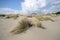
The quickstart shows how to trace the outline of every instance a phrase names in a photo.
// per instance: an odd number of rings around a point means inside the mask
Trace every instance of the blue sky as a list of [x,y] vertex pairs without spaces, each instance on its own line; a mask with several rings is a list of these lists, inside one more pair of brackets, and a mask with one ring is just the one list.
[[0,0],[0,14],[18,14],[16,13],[23,14],[28,14],[37,13],[41,14],[54,13],[60,11],[60,0]]
[[20,10],[21,8],[21,2],[25,1],[23,0],[0,0],[0,8],[10,8]]

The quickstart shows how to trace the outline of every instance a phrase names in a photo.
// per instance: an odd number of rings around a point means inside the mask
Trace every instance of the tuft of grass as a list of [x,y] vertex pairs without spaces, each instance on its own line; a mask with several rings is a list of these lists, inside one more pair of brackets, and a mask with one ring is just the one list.
[[56,14],[51,14],[50,16],[54,17],[58,16]]
[[14,16],[11,17],[15,19],[16,19],[20,16],[16,15]]
[[50,20],[50,21],[54,22],[54,20],[50,17],[47,16],[42,18],[46,21]]
[[11,33],[16,34],[17,34],[21,33],[25,31],[33,25],[31,24],[30,23],[27,19],[24,19],[20,22],[19,23],[11,32]]
[[43,27],[43,26],[40,20],[39,20],[35,18],[33,25],[39,28],[45,29],[45,27]]
[[45,26],[44,28],[41,22],[37,22],[36,24],[38,28],[46,29],[45,28]]
[[[47,16],[49,15],[37,15],[33,16],[38,20],[41,21],[47,21],[49,20],[53,22],[55,21],[53,20],[51,15]],[[54,16],[54,15],[53,14],[53,16]]]
[[38,28],[46,29],[47,28],[43,27],[41,22],[38,22],[37,25]]
[[37,27],[42,27],[42,23],[41,22],[37,22],[36,26],[37,24]]
[[40,21],[43,21],[42,16],[40,15],[37,15],[34,17]]

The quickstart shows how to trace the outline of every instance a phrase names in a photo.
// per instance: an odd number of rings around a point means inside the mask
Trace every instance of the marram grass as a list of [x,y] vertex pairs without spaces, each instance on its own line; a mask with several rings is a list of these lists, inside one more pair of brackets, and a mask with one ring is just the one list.
[[40,15],[36,15],[35,18],[40,21],[46,21],[50,20],[50,21],[54,22],[54,19],[53,21],[52,16],[46,16]]
[[33,25],[31,24],[30,23],[27,19],[23,19],[20,23],[19,21],[19,25],[18,23],[17,25],[11,32],[11,33],[16,34],[21,33],[25,31]]
[[[33,17],[36,19],[34,19],[34,23],[31,23],[28,18],[30,17],[23,17],[23,18],[20,23],[19,21],[15,28],[10,31],[10,33],[17,34],[21,33],[25,31],[31,27],[35,27],[33,26],[40,28],[45,29],[45,26],[44,28],[41,21],[48,21],[49,20],[54,22],[54,21],[51,17],[47,16],[44,17],[44,16],[37,15]],[[32,20],[31,19],[31,21],[32,21]]]
[[46,16],[42,18],[45,20],[43,21],[50,21],[54,22],[54,21],[51,16]]

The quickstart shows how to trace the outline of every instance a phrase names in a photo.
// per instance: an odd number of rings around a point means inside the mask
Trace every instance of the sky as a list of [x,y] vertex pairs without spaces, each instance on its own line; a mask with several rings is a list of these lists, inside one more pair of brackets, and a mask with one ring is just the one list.
[[60,12],[60,0],[0,0],[0,14],[24,14],[22,15],[35,13],[41,14],[54,13],[58,12],[59,10]]

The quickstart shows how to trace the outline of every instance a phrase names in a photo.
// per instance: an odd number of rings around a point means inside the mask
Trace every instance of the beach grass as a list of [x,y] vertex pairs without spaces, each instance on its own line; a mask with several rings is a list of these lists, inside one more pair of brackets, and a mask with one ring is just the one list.
[[21,33],[25,31],[32,26],[29,21],[25,18],[26,19],[21,20],[21,22],[19,22],[15,28],[11,31],[11,33],[16,34]]

